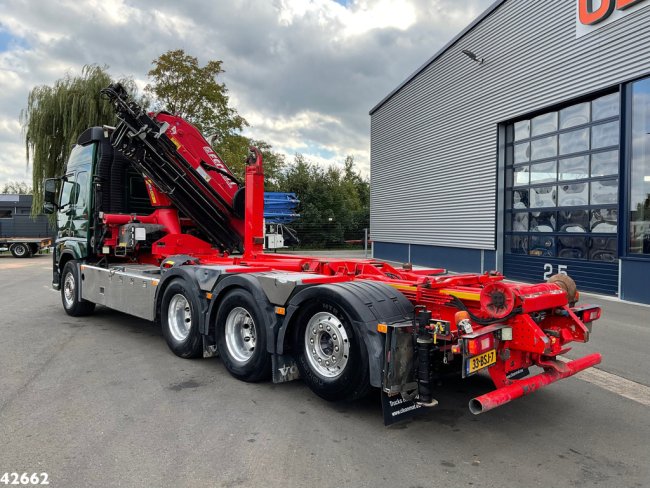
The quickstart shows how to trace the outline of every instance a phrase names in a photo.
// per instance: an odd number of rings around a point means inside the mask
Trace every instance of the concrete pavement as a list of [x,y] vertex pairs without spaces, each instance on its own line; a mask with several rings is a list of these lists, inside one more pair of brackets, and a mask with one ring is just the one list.
[[[5,472],[48,472],[51,486],[200,486],[243,487],[252,486],[389,487],[471,486],[490,487],[650,487],[650,408],[585,380],[571,378],[478,417],[466,410],[469,398],[492,388],[483,377],[447,382],[435,395],[441,404],[412,421],[384,428],[377,394],[353,404],[330,404],[315,397],[301,381],[281,385],[241,383],[228,375],[219,359],[181,360],[168,350],[158,329],[149,323],[100,307],[92,317],[71,318],[62,311],[59,294],[50,289],[50,257],[44,256],[22,261],[0,255],[0,475]],[[592,342],[575,349],[575,353],[599,350],[604,353],[603,370],[637,384],[650,385],[645,350],[650,343],[649,309],[605,301],[603,319],[595,325]]]

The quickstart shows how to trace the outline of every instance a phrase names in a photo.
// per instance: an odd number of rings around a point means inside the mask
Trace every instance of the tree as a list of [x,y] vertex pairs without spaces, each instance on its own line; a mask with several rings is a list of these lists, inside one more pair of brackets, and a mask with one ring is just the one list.
[[220,139],[240,131],[248,123],[228,104],[229,99],[225,85],[217,81],[217,77],[223,73],[222,62],[213,59],[201,68],[197,58],[187,54],[181,49],[167,51],[152,62],[153,68],[147,73],[151,81],[145,88],[145,92],[152,96],[156,108],[182,117],[197,127],[203,134]]
[[[83,68],[80,76],[67,75],[55,82],[53,86],[36,86],[29,94],[26,109],[22,111],[20,116],[25,136],[27,163],[32,159],[33,163],[32,183],[34,195],[32,207],[32,215],[40,214],[42,206],[42,184],[44,179],[61,176],[65,163],[78,136],[88,127],[100,125],[115,125],[115,113],[108,101],[100,97],[100,90],[112,82],[106,66],[88,65]],[[133,82],[127,80],[121,80],[131,91],[135,90]]]
[[153,68],[147,73],[151,81],[145,88],[145,92],[153,97],[156,109],[166,111],[182,117],[197,127],[204,135],[210,139],[215,150],[223,159],[237,177],[243,180],[245,170],[244,165],[250,145],[256,145],[263,153],[267,190],[273,190],[277,185],[278,176],[284,165],[284,156],[274,152],[269,144],[263,141],[249,138],[241,134],[242,129],[248,125],[245,119],[233,108],[229,106],[228,92],[225,84],[218,81],[219,76],[224,73],[221,60],[210,60],[201,68],[197,58],[187,54],[181,49],[166,52],[152,62]]
[[346,240],[360,240],[363,236],[363,230],[369,224],[369,184],[354,169],[354,160],[350,155],[346,158],[342,170],[335,166],[324,168],[308,161],[302,155],[298,154],[280,177],[278,184],[280,191],[295,192],[300,200],[300,220],[294,224],[302,243],[308,246],[322,247],[342,244]]
[[18,194],[27,195],[32,193],[32,188],[28,183],[24,182],[9,181],[5,183],[0,192],[2,194]]
[[245,174],[245,162],[248,152],[250,146],[255,146],[259,148],[262,154],[265,177],[265,191],[278,191],[278,187],[280,176],[285,166],[285,159],[283,155],[273,151],[272,146],[266,142],[261,140],[254,140],[239,134],[233,134],[223,139],[220,143],[215,145],[214,149],[222,158],[227,164],[231,170],[239,179],[243,181]]
[[362,229],[370,227],[370,186],[368,180],[362,178],[360,174],[356,172],[354,166],[355,164],[352,156],[347,156],[344,165],[342,179],[341,183],[342,187],[342,194],[348,196],[347,206],[349,210],[350,218],[350,223],[349,225],[351,229]]

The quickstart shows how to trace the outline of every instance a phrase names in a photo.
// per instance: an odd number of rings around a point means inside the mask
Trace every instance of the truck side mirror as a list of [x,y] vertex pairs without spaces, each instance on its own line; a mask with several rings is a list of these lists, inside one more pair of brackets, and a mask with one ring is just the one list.
[[54,213],[58,208],[57,201],[56,203],[57,195],[57,189],[60,179],[54,178],[49,178],[44,181],[44,201],[43,212],[47,214]]

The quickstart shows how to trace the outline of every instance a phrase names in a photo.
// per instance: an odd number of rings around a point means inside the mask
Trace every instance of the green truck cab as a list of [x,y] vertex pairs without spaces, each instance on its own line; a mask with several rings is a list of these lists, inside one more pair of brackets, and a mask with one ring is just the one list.
[[78,140],[86,144],[78,143],[73,147],[64,171],[64,175],[59,178],[45,180],[45,198],[44,213],[56,213],[56,232],[53,256],[53,287],[58,290],[61,286],[60,275],[63,268],[70,259],[82,260],[89,256],[91,233],[93,226],[93,196],[92,185],[94,165],[97,154],[97,141],[93,141],[88,129]]
[[147,193],[143,176],[135,171],[124,157],[111,146],[109,138],[109,131],[102,127],[91,127],[81,134],[71,152],[61,177],[48,179],[44,183],[44,213],[56,215],[56,230],[53,257],[53,275],[52,284],[55,289],[61,290],[61,277],[66,264],[72,260],[83,262],[92,261],[102,251],[94,245],[100,242],[103,229],[101,218],[101,213],[147,213],[152,210]]

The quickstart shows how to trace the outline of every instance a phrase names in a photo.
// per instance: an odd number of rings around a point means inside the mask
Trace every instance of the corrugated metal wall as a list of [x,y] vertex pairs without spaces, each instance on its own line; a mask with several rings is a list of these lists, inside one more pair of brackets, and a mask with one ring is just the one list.
[[[544,2],[529,0],[507,0],[374,112],[371,117],[371,233],[373,240],[481,249],[495,249],[496,184],[497,180],[497,127],[498,123],[650,73],[650,6],[576,40],[575,0]],[[467,48],[486,60],[479,66],[460,52]]]

